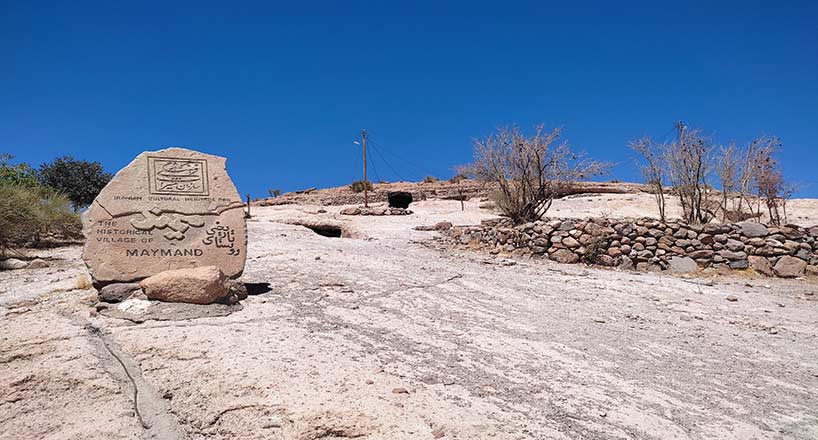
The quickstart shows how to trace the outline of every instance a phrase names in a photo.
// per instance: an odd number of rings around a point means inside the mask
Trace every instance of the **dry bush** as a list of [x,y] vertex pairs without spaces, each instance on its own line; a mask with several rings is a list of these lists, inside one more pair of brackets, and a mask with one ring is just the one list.
[[713,152],[714,148],[710,140],[702,136],[699,130],[690,130],[683,133],[679,142],[668,144],[666,151],[667,169],[670,180],[679,197],[685,221],[690,224],[700,224],[709,222],[712,216],[707,210],[710,191],[707,181],[713,167]]
[[722,196],[720,203],[720,207],[722,215],[722,222],[733,221],[736,216],[740,217],[740,211],[738,211],[730,203],[732,199],[731,194],[737,193],[739,171],[741,167],[741,162],[740,153],[735,144],[730,144],[729,146],[720,148],[719,154],[715,164],[715,171],[720,181]]
[[786,221],[786,202],[794,188],[785,181],[778,162],[774,156],[782,148],[779,138],[761,136],[743,148],[732,144],[727,147],[722,147],[715,167],[721,185],[722,195],[719,204],[722,211],[722,221],[741,221],[753,218],[760,218],[766,208],[771,223],[778,224]]
[[665,154],[668,147],[656,143],[649,137],[644,137],[630,142],[629,147],[641,156],[643,163],[638,164],[640,172],[654,197],[658,207],[660,220],[664,222],[666,219],[666,200],[665,196],[666,192],[665,184],[666,176],[666,159]]
[[29,187],[11,184],[0,184],[0,254],[8,252],[11,248],[29,245],[37,245],[44,234],[57,233],[65,237],[74,237],[79,233],[80,227],[78,216],[72,212],[69,201],[65,196],[61,195],[50,189],[41,187]]
[[517,223],[538,220],[546,213],[555,198],[570,192],[576,181],[583,180],[603,173],[607,165],[587,159],[571,150],[566,142],[558,142],[561,132],[559,128],[546,133],[540,124],[533,136],[527,136],[515,126],[502,128],[487,138],[474,140],[474,163],[468,167],[469,173],[479,180],[496,184],[499,192],[495,200],[502,213]]
[[794,188],[785,181],[779,163],[774,156],[780,148],[780,140],[769,138],[762,138],[756,141],[759,151],[755,159],[754,178],[757,201],[759,208],[762,204],[766,208],[771,224],[779,225],[787,222],[786,215],[786,202],[792,194]]

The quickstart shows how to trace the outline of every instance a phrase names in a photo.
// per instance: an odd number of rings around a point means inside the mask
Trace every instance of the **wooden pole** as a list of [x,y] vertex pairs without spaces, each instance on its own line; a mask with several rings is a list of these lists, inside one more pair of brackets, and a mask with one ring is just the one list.
[[248,218],[252,217],[251,216],[250,194],[246,194],[246,198],[247,202],[246,204],[247,206],[246,213],[245,217]]
[[363,161],[363,175],[364,197],[364,207],[367,208],[368,206],[368,198],[367,167],[367,150],[366,152],[367,144],[367,134],[366,130],[362,130],[362,139]]

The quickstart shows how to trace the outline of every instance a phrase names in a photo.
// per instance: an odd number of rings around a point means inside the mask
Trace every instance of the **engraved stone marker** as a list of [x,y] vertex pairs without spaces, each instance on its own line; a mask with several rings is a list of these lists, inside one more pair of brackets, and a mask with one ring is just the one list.
[[169,148],[154,152],[143,152],[126,167],[119,171],[83,215],[83,231],[86,237],[83,257],[94,279],[101,283],[139,280],[166,270],[208,266],[217,266],[229,277],[238,277],[243,272],[246,256],[247,234],[242,201],[225,168],[226,159],[181,148]]

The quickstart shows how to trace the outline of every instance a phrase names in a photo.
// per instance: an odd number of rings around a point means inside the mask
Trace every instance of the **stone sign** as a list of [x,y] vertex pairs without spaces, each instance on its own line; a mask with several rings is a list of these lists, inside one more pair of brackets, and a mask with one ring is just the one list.
[[127,166],[118,172],[83,215],[83,229],[86,239],[83,257],[95,281],[104,283],[139,280],[166,270],[216,265],[228,277],[238,277],[243,272],[246,256],[247,234],[242,200],[225,169],[226,159],[181,148],[169,148],[159,151],[142,153]]

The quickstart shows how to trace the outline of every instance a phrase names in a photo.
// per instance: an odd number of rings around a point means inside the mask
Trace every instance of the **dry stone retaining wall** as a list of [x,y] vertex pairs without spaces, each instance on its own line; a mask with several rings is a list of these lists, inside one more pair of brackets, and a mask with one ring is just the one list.
[[769,276],[793,277],[818,274],[818,226],[807,228],[792,225],[775,227],[749,222],[722,224],[690,225],[672,221],[664,223],[654,219],[618,220],[592,218],[583,220],[571,219],[557,219],[533,222],[515,226],[506,219],[485,220],[480,226],[458,226],[450,230],[448,236],[457,243],[487,248],[493,253],[506,252],[524,253],[565,263],[581,262],[641,270],[670,270],[678,272],[694,271],[699,267],[742,269],[750,268]]

